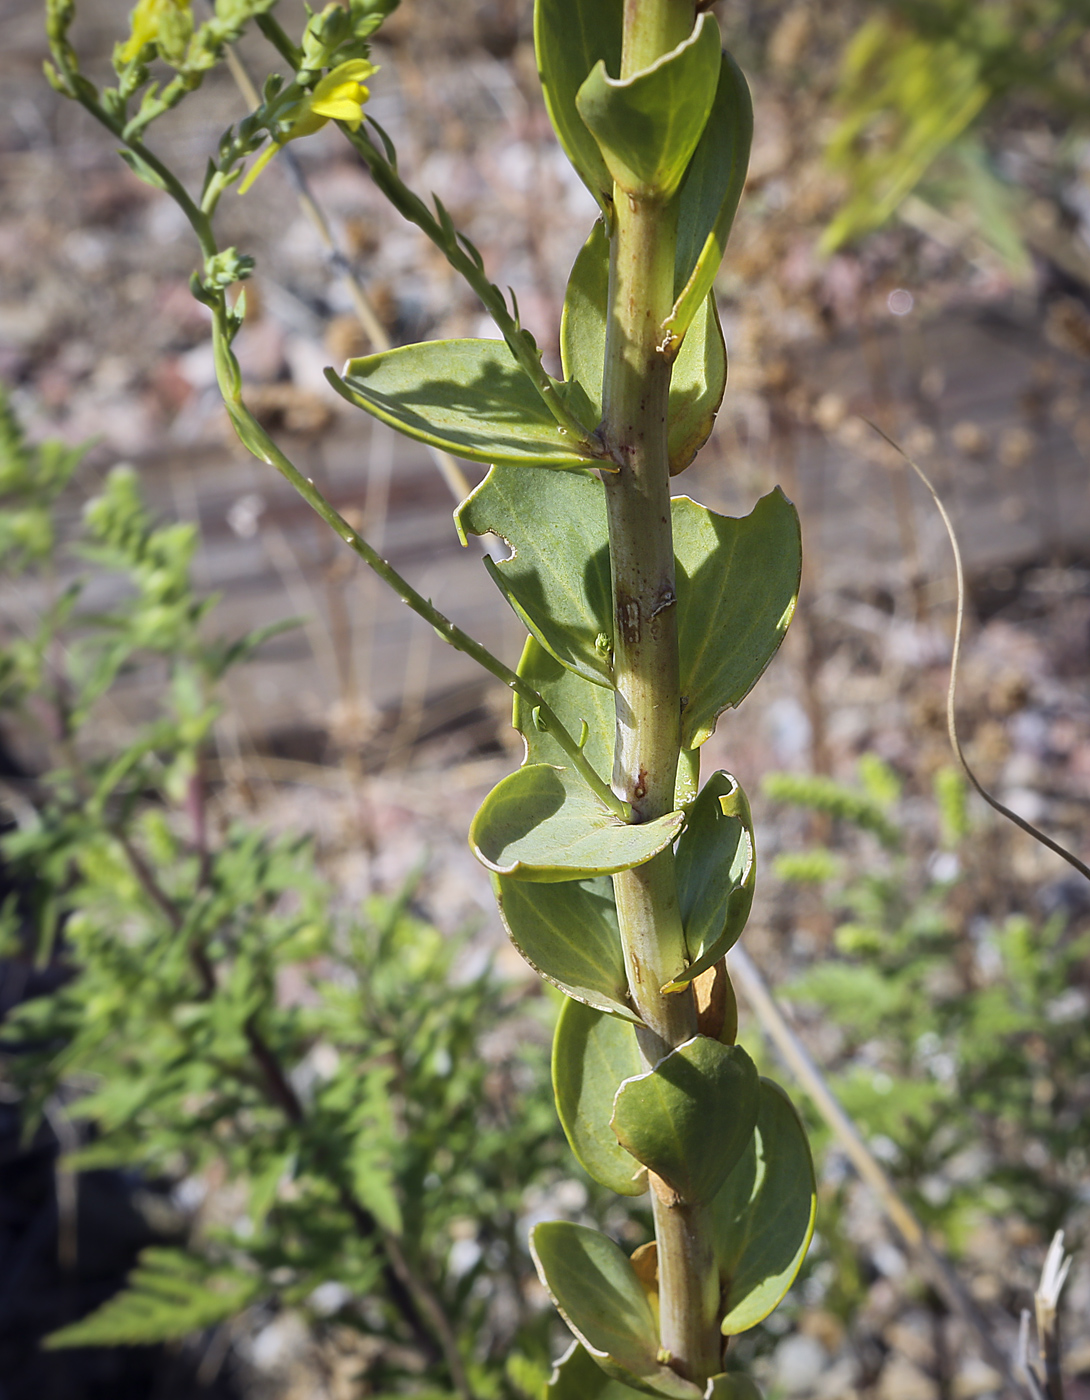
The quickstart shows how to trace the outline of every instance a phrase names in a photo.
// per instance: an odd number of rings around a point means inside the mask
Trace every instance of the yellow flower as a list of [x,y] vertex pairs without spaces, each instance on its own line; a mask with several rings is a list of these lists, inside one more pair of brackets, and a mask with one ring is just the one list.
[[266,147],[239,187],[239,193],[244,195],[264,168],[287,142],[317,131],[331,119],[342,120],[355,132],[363,121],[363,107],[369,97],[369,90],[362,81],[377,71],[377,67],[366,60],[356,59],[342,63],[325,75],[311,92],[304,94],[289,110],[290,128]]
[[[181,27],[177,21],[183,20],[185,29],[191,29],[191,21],[189,17],[190,0],[139,0],[130,19],[131,34],[120,52],[120,61],[127,64],[137,58],[146,45],[167,37],[172,41],[176,38]],[[169,32],[161,34],[162,28]]]

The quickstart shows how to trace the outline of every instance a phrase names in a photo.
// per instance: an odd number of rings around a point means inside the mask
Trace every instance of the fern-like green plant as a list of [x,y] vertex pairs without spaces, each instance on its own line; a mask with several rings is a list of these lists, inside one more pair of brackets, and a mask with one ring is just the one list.
[[50,1349],[89,1346],[135,1346],[182,1338],[204,1330],[242,1312],[262,1291],[260,1279],[245,1271],[210,1265],[196,1255],[182,1250],[151,1247],[142,1251],[137,1267],[130,1274],[125,1289],[87,1318],[57,1330],[44,1343]]
[[[409,1373],[448,1386],[452,1359],[480,1394],[501,1393],[510,1351],[541,1376],[547,1342],[522,1293],[529,1259],[517,1225],[526,1191],[559,1167],[548,1090],[543,1006],[517,1012],[530,1039],[501,1060],[481,1058],[482,1039],[506,1027],[514,1008],[492,968],[455,978],[466,936],[442,933],[414,912],[414,885],[349,915],[317,872],[307,842],[218,817],[208,765],[222,677],[287,624],[235,639],[216,635],[214,601],[192,587],[193,527],[159,524],[147,513],[132,471],[116,469],[86,503],[74,534],[57,526],[81,484],[77,452],[27,444],[10,412],[0,412],[0,485],[7,518],[34,521],[0,541],[0,580],[38,569],[70,577],[28,636],[0,623],[0,719],[52,757],[53,765],[24,784],[17,825],[0,837],[0,859],[16,891],[0,912],[2,954],[65,972],[52,992],[23,1001],[0,1026],[0,1062],[31,1129],[51,1100],[87,1129],[66,1170],[123,1169],[195,1185],[227,1179],[240,1201],[235,1225],[193,1230],[187,1249],[147,1249],[120,1294],[48,1339],[49,1347],[153,1343],[204,1331],[255,1303],[300,1309],[320,1327],[324,1316],[310,1302],[317,1288],[334,1282],[340,1298],[336,1316],[380,1339],[372,1379],[393,1388]],[[102,745],[96,721],[120,677],[153,659],[165,677],[156,712],[123,746]],[[473,1220],[473,1258],[453,1268],[450,1249]],[[503,1295],[506,1321],[485,1328],[491,1297]],[[286,1005],[277,990],[288,977],[308,992]],[[455,1337],[489,1336],[462,1361]],[[91,584],[115,600],[106,610],[85,600]],[[516,1081],[522,1106],[515,1117],[508,1106]]]

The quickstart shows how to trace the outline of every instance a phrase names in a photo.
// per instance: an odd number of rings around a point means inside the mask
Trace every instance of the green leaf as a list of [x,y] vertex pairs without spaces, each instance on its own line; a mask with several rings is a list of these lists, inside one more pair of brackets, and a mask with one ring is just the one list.
[[606,1375],[589,1353],[578,1341],[574,1343],[555,1366],[545,1391],[545,1400],[627,1400],[644,1393]]
[[741,1157],[751,1139],[758,1112],[759,1082],[755,1066],[745,1051],[699,1034],[670,1052],[650,1070],[627,1080],[617,1092],[611,1122],[620,1144],[664,1180],[685,1202],[711,1202]]
[[648,823],[626,824],[607,810],[575,771],[538,763],[526,765],[502,780],[488,795],[473,820],[469,838],[472,849],[485,866],[498,874],[543,882],[571,880],[612,873],[641,865],[672,843],[683,825],[684,815],[680,810]]
[[704,1393],[704,1400],[763,1400],[760,1389],[747,1374],[739,1372],[730,1372],[711,1377]]
[[[534,637],[527,639],[517,671],[542,697],[573,736],[579,738],[584,722],[588,729],[583,751],[594,770],[606,779],[612,773],[615,726],[615,691],[589,682],[559,663]],[[513,701],[512,724],[526,740],[528,762],[569,766],[570,760],[555,738],[534,721],[532,707],[516,694]]]
[[643,1070],[643,1063],[632,1025],[575,1000],[567,1000],[562,1007],[554,1035],[552,1062],[553,1083],[558,1115],[575,1157],[595,1180],[620,1195],[637,1196],[647,1189],[647,1171],[619,1143],[609,1124],[615,1097],[620,1084]]
[[658,1360],[658,1329],[649,1301],[629,1259],[613,1241],[597,1231],[567,1222],[557,1221],[537,1225],[531,1234],[531,1251],[540,1277],[572,1332],[606,1373],[646,1393],[662,1395],[678,1400],[696,1400],[701,1391]]
[[165,191],[167,186],[162,177],[142,156],[127,148],[120,148],[117,153],[124,162],[142,182],[154,188]]
[[678,194],[678,232],[675,259],[675,303],[663,329],[682,337],[711,291],[724,254],[748,168],[753,125],[752,105],[746,80],[730,55],[723,53],[714,103]]
[[784,773],[769,773],[762,781],[762,792],[773,801],[795,804],[848,822],[875,835],[886,849],[895,850],[901,845],[902,831],[887,814],[884,806],[868,793],[847,787],[826,776]]
[[616,185],[634,197],[669,199],[677,189],[707,123],[718,86],[721,48],[718,25],[708,13],[701,16],[690,36],[650,66],[624,79],[613,78],[599,59],[576,93],[576,109],[595,139]]
[[677,574],[679,644],[683,703],[682,746],[693,749],[708,740],[723,709],[737,706],[760,677],[782,641],[796,604],[801,572],[801,541],[797,511],[777,487],[740,520],[719,515],[685,497],[673,498],[672,511]]
[[683,976],[661,989],[665,992],[676,991],[715,963],[734,945],[744,928],[752,904],[755,873],[754,837],[748,801],[734,777],[722,771],[713,774],[689,809],[687,822],[676,849],[676,872],[679,902],[690,963]]
[[514,360],[503,340],[455,340],[424,342],[349,361],[342,378],[327,370],[327,379],[345,399],[409,436],[467,459],[494,464],[564,468],[593,464],[565,435],[544,404],[534,384]]
[[689,466],[710,436],[725,390],[727,378],[727,353],[714,292],[709,292],[695,315],[673,365],[669,394],[668,450],[671,475],[677,475]]
[[598,145],[576,110],[576,93],[594,66],[602,60],[609,71],[620,71],[624,0],[536,0],[534,26],[537,62],[545,103],[556,134],[569,160],[608,218],[612,209],[613,181]]
[[[687,467],[710,434],[725,389],[727,370],[726,351],[713,293],[707,293],[673,364],[669,397],[669,452],[671,473],[675,475]],[[592,403],[591,416],[601,418],[608,293],[609,245],[602,222],[597,223],[577,258],[569,279],[561,322],[561,354],[565,377],[582,385]],[[601,510],[604,529],[605,509],[603,500]]]
[[811,1155],[804,1128],[786,1093],[769,1079],[762,1079],[756,1130],[743,1155],[712,1204],[718,1263],[724,1292],[723,1334],[730,1336],[749,1329],[769,1315],[786,1294],[800,1269],[813,1233],[816,1210],[816,1186]]
[[604,492],[600,479],[586,472],[527,472],[496,466],[455,511],[455,523],[464,544],[467,533],[500,535],[512,551],[512,558],[501,562],[485,557],[490,574],[525,626],[555,658],[595,684],[612,686],[611,583]]
[[[393,1235],[401,1235],[404,1227],[401,1207],[394,1184],[390,1166],[386,1163],[366,1159],[370,1154],[364,1153],[361,1162],[353,1164],[353,1185],[357,1199],[374,1217],[382,1229]],[[373,1134],[374,1130],[372,1126],[367,1132]]]
[[543,884],[494,875],[492,879],[500,914],[509,936],[522,957],[541,975],[579,1002],[633,1020],[639,1019],[628,1003],[628,986],[612,888],[608,878]]
[[49,1350],[73,1347],[146,1345],[180,1338],[214,1325],[242,1311],[261,1291],[261,1280],[228,1267],[216,1268],[182,1250],[159,1248],[143,1249],[126,1287],[85,1318],[48,1335],[43,1344]]

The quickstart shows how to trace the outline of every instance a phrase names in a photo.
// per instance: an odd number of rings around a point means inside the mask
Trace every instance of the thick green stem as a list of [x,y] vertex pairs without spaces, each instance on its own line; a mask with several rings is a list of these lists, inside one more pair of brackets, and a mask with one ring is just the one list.
[[[619,470],[605,478],[615,615],[616,732],[613,789],[630,803],[635,821],[653,820],[674,808],[680,748],[680,701],[676,595],[669,491],[668,404],[671,364],[664,348],[662,326],[673,305],[676,215],[664,200],[634,198],[615,187],[601,438]],[[665,996],[659,989],[684,967],[686,957],[672,851],[667,850],[646,865],[614,876],[618,917],[632,994],[648,1028],[640,1033],[641,1050],[649,1066],[698,1032],[692,989]],[[701,1385],[720,1369],[721,1343],[717,1323],[718,1286],[707,1208],[679,1200],[663,1183],[653,1180],[655,1224],[658,1245],[661,1345],[678,1372]],[[622,78],[651,64],[688,36],[695,20],[694,0],[626,0]]]

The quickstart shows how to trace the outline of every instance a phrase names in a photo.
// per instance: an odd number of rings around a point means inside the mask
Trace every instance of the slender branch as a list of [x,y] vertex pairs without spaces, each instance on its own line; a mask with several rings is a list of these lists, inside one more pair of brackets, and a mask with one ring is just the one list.
[[[329,502],[310,479],[302,474],[249,412],[233,382],[227,381],[220,384],[229,415],[244,446],[266,464],[274,466],[318,514],[388,586],[447,642],[470,657],[519,696],[537,713],[540,725],[556,739],[574,767],[604,806],[621,820],[630,820],[631,809],[595,771],[579,744],[538,691],[480,643],[456,625],[410,585]],[[229,356],[223,327],[215,321],[214,333],[220,340],[224,356]]]
[[[314,197],[300,162],[290,145],[286,145],[279,156],[279,161],[296,193],[299,206],[321,241],[332,269],[341,279],[350,297],[358,320],[375,349],[381,352],[393,348],[393,344],[360,278],[347,255],[337,243],[324,212]],[[463,500],[471,489],[467,478],[450,454],[429,444],[428,450],[445,482],[457,501]],[[261,98],[235,48],[227,47],[226,63],[241,94],[253,110],[260,106]],[[294,67],[301,61],[296,57]]]
[[966,588],[960,547],[954,526],[942,500],[925,472],[894,440],[873,422],[865,420],[908,464],[930,494],[941,518],[951,546],[954,561],[957,596],[956,617],[946,709],[948,739],[955,756],[973,787],[988,805],[1065,861],[1090,881],[1090,868],[1069,850],[998,800],[985,788],[966,759],[957,729],[956,709],[957,685],[963,637]]
[[165,191],[175,200],[193,229],[205,258],[214,256],[217,250],[209,218],[193,200],[184,186],[167,166],[141,141],[126,133],[124,123],[112,117],[92,93],[86,80],[81,80],[73,87],[73,94],[78,102],[153,171]]
[[392,160],[383,155],[362,128],[353,132],[343,123],[337,123],[367,166],[375,182],[392,205],[431,240],[476,294],[492,317],[517,362],[530,379],[558,425],[571,436],[574,445],[591,457],[606,457],[594,432],[569,410],[560,393],[560,385],[549,376],[542,365],[540,352],[532,336],[511,312],[500,289],[488,279],[478,252],[464,236],[458,234],[445,209],[436,199],[436,214],[403,182]]

